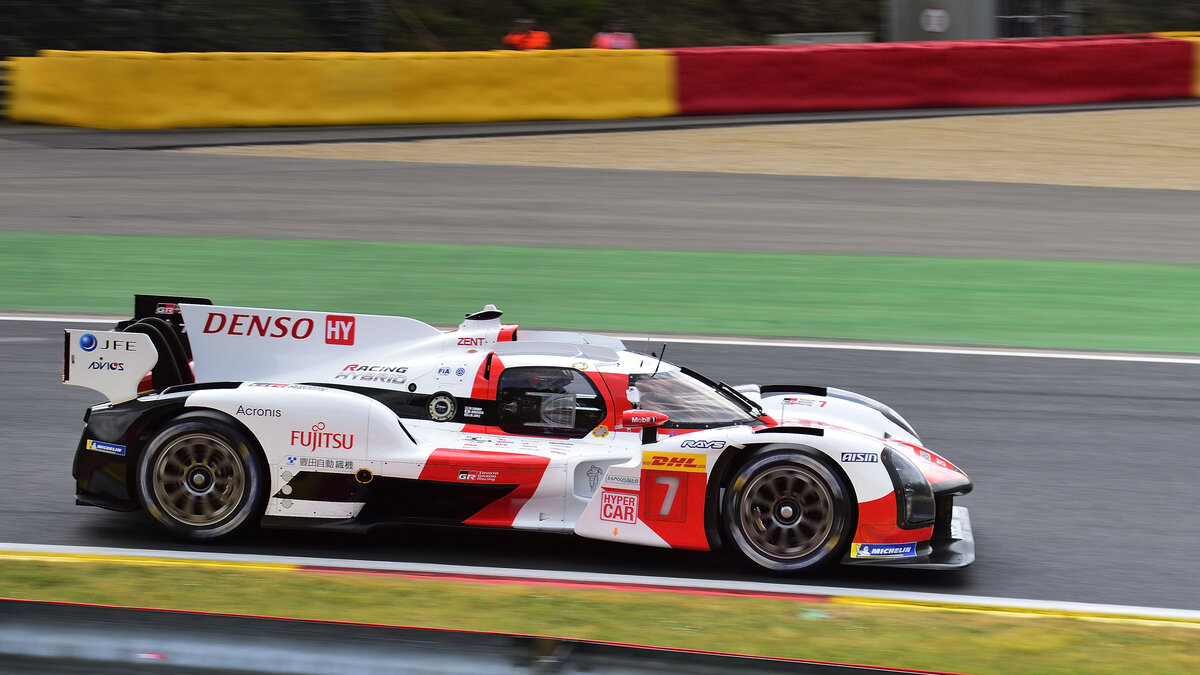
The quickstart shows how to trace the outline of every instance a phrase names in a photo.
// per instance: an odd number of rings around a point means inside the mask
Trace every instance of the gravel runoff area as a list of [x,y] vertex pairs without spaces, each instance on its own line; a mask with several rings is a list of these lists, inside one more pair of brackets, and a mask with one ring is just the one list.
[[682,171],[1026,183],[1123,188],[1200,190],[1200,105],[1171,108],[1043,114],[1015,114],[831,123],[782,124],[724,128],[380,142],[347,142],[294,145],[245,145],[185,149],[181,152],[388,161]]

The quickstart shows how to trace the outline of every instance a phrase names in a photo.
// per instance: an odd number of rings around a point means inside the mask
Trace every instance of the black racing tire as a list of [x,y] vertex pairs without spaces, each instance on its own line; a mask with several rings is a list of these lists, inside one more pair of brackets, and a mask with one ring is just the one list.
[[192,412],[173,419],[153,438],[139,458],[137,469],[137,481],[141,502],[149,515],[176,537],[188,540],[210,540],[232,535],[258,521],[265,506],[267,476],[260,449],[252,436],[241,427],[214,413]]
[[725,492],[721,511],[728,540],[749,562],[775,572],[794,573],[819,569],[840,559],[849,546],[855,514],[855,500],[843,477],[815,455],[800,448],[776,446],[752,455],[733,476]]

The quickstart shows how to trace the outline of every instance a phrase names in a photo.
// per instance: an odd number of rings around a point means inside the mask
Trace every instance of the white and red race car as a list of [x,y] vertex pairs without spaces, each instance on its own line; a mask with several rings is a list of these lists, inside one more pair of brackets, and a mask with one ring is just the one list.
[[100,391],[110,402],[89,408],[74,464],[78,503],[122,510],[145,509],[170,532],[189,539],[217,538],[254,526],[364,528],[378,523],[417,522],[548,531],[640,545],[703,550],[732,547],[763,568],[792,573],[835,562],[934,568],[958,568],[974,561],[974,547],[967,510],[952,501],[973,488],[965,472],[924,446],[909,424],[888,407],[848,391],[816,386],[776,385],[731,387],[627,347],[616,338],[590,334],[519,330],[491,306],[467,316],[457,330],[446,332],[411,318],[217,306],[203,299],[137,296],[135,317],[111,331],[66,330],[63,381]]

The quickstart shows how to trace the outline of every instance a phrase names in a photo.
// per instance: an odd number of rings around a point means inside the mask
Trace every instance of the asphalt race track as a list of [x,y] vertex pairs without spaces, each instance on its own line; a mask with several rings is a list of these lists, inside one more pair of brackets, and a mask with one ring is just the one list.
[[[1066,258],[1193,263],[1200,258],[1200,240],[1194,236],[1197,193],[966,183],[400,164],[198,156],[130,150],[51,147],[22,130],[0,127],[0,230],[315,237],[587,246]],[[796,583],[1191,609],[1200,609],[1198,518],[1200,365],[868,351],[671,344],[666,358],[733,383],[756,381],[840,386],[883,400],[905,415],[929,445],[962,466],[976,482],[976,491],[959,502],[971,509],[979,559],[967,569],[951,573],[840,568],[801,579]],[[4,320],[0,330],[0,542],[150,548],[189,548],[166,538],[141,516],[75,506],[70,468],[84,408],[100,396],[59,384],[62,324]],[[629,547],[568,537],[459,529],[403,528],[356,535],[270,531],[255,539],[202,547],[218,551],[779,581],[718,555]]]
[[[1200,472],[1195,386],[1200,364],[1173,364],[689,344],[669,344],[668,359],[725,380],[837,385],[889,402],[905,415],[931,447],[948,455],[973,476],[977,489],[959,502],[971,510],[977,545],[978,562],[962,571],[934,572],[840,568],[795,581],[821,585],[1192,609],[1200,608],[1200,584],[1195,583],[1194,561],[1200,558],[1200,540],[1193,535],[1200,503],[1194,484]],[[0,392],[0,455],[4,462],[0,484],[0,542],[196,550],[640,574],[777,581],[723,556],[625,546],[561,536],[446,528],[394,528],[363,535],[266,531],[258,539],[201,547],[180,544],[164,537],[145,517],[74,505],[71,461],[85,406],[102,400],[92,391],[60,385],[61,323],[0,321],[0,367],[7,383]]]

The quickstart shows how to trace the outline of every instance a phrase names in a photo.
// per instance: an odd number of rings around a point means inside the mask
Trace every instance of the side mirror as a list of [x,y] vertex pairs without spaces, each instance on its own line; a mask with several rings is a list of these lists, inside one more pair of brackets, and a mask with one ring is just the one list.
[[657,441],[657,428],[667,423],[670,419],[666,414],[647,410],[630,409],[625,411],[621,414],[620,423],[622,427],[634,429],[642,429],[642,444],[649,444]]

